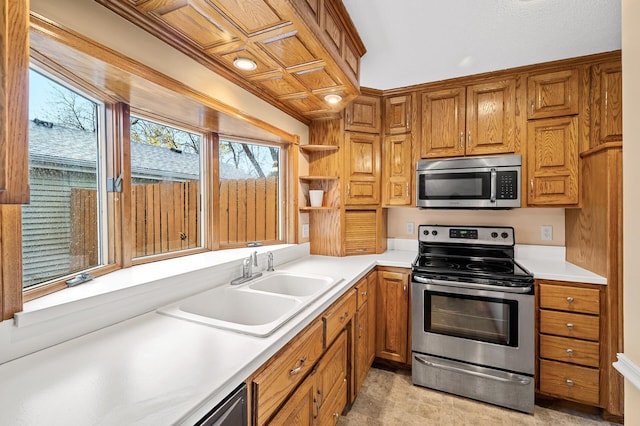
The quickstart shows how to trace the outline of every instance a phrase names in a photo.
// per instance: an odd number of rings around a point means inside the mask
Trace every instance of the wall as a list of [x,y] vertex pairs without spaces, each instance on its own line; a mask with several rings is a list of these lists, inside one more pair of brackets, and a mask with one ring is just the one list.
[[31,0],[31,10],[53,21],[88,37],[129,57],[161,72],[227,105],[238,109],[256,118],[260,119],[285,131],[300,136],[301,143],[307,143],[309,127],[243,89],[223,78],[127,21],[92,0]]
[[[565,218],[564,209],[554,208],[527,208],[507,210],[442,210],[407,208],[389,208],[388,213],[388,237],[406,239],[417,238],[417,225],[422,224],[463,225],[498,225],[514,227],[517,244],[531,244],[565,246]],[[553,229],[553,239],[549,241],[541,241],[540,236],[540,229],[541,225],[551,225]],[[405,222],[414,222],[414,233],[410,236],[406,232]]]
[[[640,112],[640,31],[640,27],[636,24],[640,18],[640,3],[636,0],[622,0],[622,44],[623,84],[623,114],[625,118],[623,122],[624,145],[623,152],[623,184],[624,260],[624,333],[624,352],[640,369],[640,310],[636,307],[640,298],[640,269],[634,266],[640,256],[640,222],[637,215],[640,210],[640,190],[637,183],[640,179],[640,168],[633,166],[640,156],[640,121],[636,119]],[[625,385],[625,423],[631,425],[640,425],[640,391],[627,381]]]

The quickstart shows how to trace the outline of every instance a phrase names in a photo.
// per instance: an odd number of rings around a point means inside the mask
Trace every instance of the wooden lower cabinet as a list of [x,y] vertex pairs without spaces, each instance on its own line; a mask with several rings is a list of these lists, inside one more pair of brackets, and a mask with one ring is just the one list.
[[354,347],[355,353],[355,371],[354,384],[355,392],[353,398],[358,393],[367,374],[375,358],[375,342],[376,320],[375,312],[377,276],[377,272],[373,271],[359,281],[356,285],[358,300],[358,305],[355,324],[355,343]]
[[539,308],[539,322],[538,326],[539,336],[538,352],[539,392],[545,395],[571,400],[600,407],[600,381],[601,369],[600,320],[600,289],[595,285],[557,282],[541,280],[536,282]]
[[409,353],[411,349],[409,344],[410,328],[410,272],[401,268],[385,268],[378,271],[378,282],[376,298],[376,348],[375,357],[404,364],[408,363],[410,359]]

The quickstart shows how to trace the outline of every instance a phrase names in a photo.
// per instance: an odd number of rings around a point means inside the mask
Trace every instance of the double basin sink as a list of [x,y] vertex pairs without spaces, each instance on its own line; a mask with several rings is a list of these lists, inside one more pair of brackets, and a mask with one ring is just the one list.
[[343,279],[326,276],[277,271],[271,272],[240,285],[223,285],[201,293],[159,309],[158,313],[219,328],[262,337],[268,336],[307,306],[317,299]]

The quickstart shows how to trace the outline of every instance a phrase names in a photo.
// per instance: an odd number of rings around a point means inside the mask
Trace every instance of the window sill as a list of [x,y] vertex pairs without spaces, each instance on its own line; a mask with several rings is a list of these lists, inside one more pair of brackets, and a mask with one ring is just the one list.
[[[284,244],[251,248],[241,248],[202,253],[138,265],[116,271],[96,278],[91,281],[38,298],[25,303],[22,312],[15,313],[14,322],[17,327],[24,327],[49,321],[56,318],[107,304],[122,302],[144,293],[147,297],[156,298],[158,304],[162,304],[185,297],[211,287],[222,284],[240,273],[241,260],[249,256],[254,251],[258,251],[260,268],[266,263],[266,252],[273,251],[275,265],[287,262],[305,254],[301,246]],[[154,309],[158,306],[143,309],[139,314]],[[216,269],[216,275],[211,275],[211,268]]]

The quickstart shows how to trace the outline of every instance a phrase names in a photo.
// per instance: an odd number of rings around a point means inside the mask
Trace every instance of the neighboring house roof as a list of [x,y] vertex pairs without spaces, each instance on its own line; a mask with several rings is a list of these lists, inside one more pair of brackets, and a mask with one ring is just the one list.
[[[38,120],[39,124],[33,121],[29,121],[29,159],[32,164],[56,164],[60,167],[67,166],[73,166],[80,170],[95,167],[96,157],[96,134],[79,129],[60,126]],[[199,155],[185,152],[177,153],[168,148],[140,143],[131,143],[132,173],[134,177],[158,178],[171,177],[181,179],[192,179],[198,177],[200,164]],[[251,176],[226,164],[220,163],[220,173],[222,179],[243,179]]]

